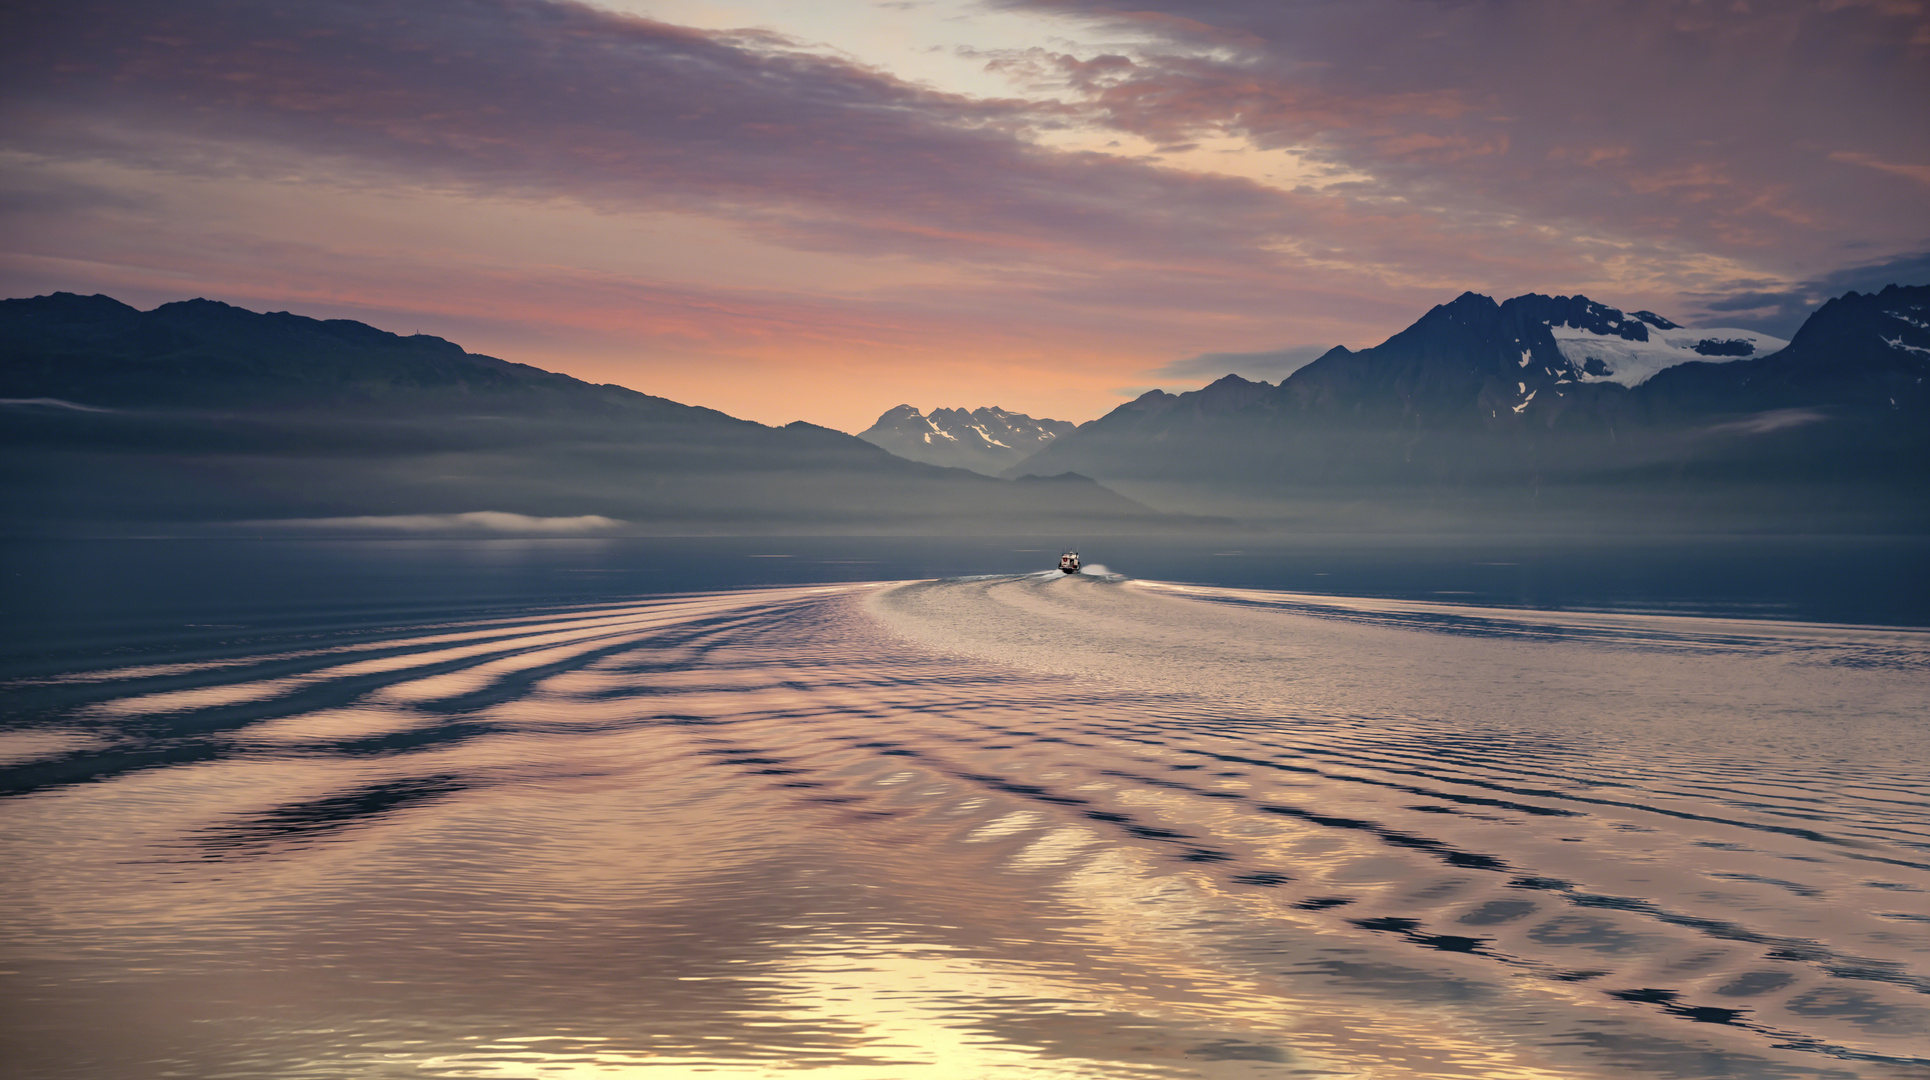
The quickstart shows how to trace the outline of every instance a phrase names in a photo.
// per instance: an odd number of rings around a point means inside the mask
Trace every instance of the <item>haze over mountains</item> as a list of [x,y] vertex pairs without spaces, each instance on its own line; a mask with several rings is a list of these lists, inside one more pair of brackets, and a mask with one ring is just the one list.
[[1008,472],[1075,470],[1157,506],[1286,522],[1353,521],[1363,527],[1460,527],[1495,515],[1591,528],[1891,530],[1924,527],[1930,442],[1930,287],[1891,287],[1878,294],[1847,294],[1820,307],[1789,343],[1746,331],[1686,331],[1650,312],[1627,314],[1580,297],[1521,296],[1502,302],[1470,293],[1433,309],[1407,329],[1369,350],[1335,348],[1275,385],[1228,376],[1198,391],[1175,395],[1154,390],[1063,437]]
[[1535,530],[1572,531],[1918,531],[1930,526],[1930,287],[1890,287],[1877,294],[1850,293],[1821,307],[1789,342],[1745,330],[1686,330],[1651,312],[1625,313],[1580,297],[1461,295],[1370,350],[1336,348],[1274,385],[1230,375],[1191,393],[1151,392],[1079,427],[998,409],[891,409],[860,438],[799,422],[773,429],[707,409],[474,354],[433,336],[400,337],[352,321],[257,313],[202,299],[141,312],[111,299],[63,294],[0,303],[0,486],[15,530],[47,531],[157,525],[197,527],[706,532],[1035,532],[1061,536],[1247,525],[1321,531]]
[[252,529],[485,530],[524,532],[911,532],[970,530],[1066,533],[1077,530],[1159,531],[1176,523],[1082,478],[1004,480],[902,460],[849,435],[800,422],[775,429],[709,410],[475,354],[434,336],[399,337],[356,322],[252,312],[209,300],[184,301],[142,312],[105,296],[56,295],[0,302],[0,489],[13,531],[111,530],[129,525],[186,529],[247,522]]

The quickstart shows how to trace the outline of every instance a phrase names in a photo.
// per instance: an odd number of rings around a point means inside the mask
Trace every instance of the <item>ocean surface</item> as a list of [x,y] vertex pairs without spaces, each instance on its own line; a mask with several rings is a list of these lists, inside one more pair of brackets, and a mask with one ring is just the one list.
[[1930,644],[1920,545],[1901,541],[1212,545],[1141,540],[1089,547],[1085,574],[1058,575],[1053,542],[768,539],[7,542],[0,704],[0,1072],[22,1078],[823,1076],[828,1078],[1531,1077],[1922,1077],[1930,1074]]

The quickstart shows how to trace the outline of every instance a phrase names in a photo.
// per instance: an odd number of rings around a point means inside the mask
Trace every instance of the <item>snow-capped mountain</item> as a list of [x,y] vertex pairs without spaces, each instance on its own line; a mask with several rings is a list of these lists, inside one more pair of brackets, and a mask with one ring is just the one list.
[[858,437],[901,457],[930,464],[962,468],[994,475],[1026,458],[1076,426],[1068,421],[1037,419],[993,406],[973,410],[938,408],[926,416],[909,404],[890,409]]
[[1144,502],[1202,513],[1245,513],[1252,506],[1288,507],[1305,498],[1337,498],[1401,513],[1425,504],[1416,494],[1526,492],[1598,509],[1620,499],[1632,506],[1655,491],[1652,506],[1793,515],[1800,504],[1819,521],[1888,522],[1908,513],[1930,487],[1930,368],[1930,287],[1892,286],[1875,295],[1848,294],[1820,307],[1789,342],[1745,330],[1686,329],[1649,311],[1625,312],[1584,298],[1527,294],[1499,302],[1472,292],[1433,308],[1403,331],[1367,350],[1334,349],[1274,385],[1229,376],[1188,394],[1147,393],[1051,444],[1007,474],[1078,471]]
[[225,531],[238,522],[281,522],[248,530],[318,528],[549,531],[551,527],[694,534],[734,530],[791,534],[836,531],[941,534],[964,528],[1078,535],[1090,529],[1160,530],[1169,520],[1082,477],[1057,476],[1017,483],[907,462],[844,433],[801,422],[773,428],[711,410],[477,354],[437,337],[395,335],[358,322],[258,313],[210,300],[181,301],[143,312],[105,296],[56,295],[0,301],[0,501],[10,535],[118,535],[122,530]]
[[1337,347],[1283,381],[1276,396],[1279,407],[1311,416],[1331,416],[1334,404],[1346,400],[1357,418],[1376,413],[1384,422],[1398,416],[1427,427],[1473,424],[1505,427],[1515,423],[1555,424],[1559,415],[1597,411],[1615,394],[1641,386],[1659,372],[1691,362],[1706,364],[1763,359],[1787,347],[1788,341],[1743,329],[1687,329],[1648,310],[1627,313],[1581,296],[1520,295],[1501,302],[1469,292],[1450,303],[1437,306],[1405,330],[1375,348],[1357,351]]
[[1584,310],[1559,316],[1549,327],[1558,349],[1572,366],[1577,382],[1612,382],[1631,387],[1640,384],[1659,371],[1688,361],[1718,362],[1769,355],[1789,345],[1787,341],[1754,331],[1728,328],[1688,329],[1649,311],[1626,313],[1586,300]]

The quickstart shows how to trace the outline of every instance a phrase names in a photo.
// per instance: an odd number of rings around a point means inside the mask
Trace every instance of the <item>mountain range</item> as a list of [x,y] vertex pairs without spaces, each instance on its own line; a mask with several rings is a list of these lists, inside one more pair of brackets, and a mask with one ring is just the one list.
[[1099,531],[1155,532],[1190,523],[1160,514],[1076,475],[1008,480],[903,460],[847,434],[800,422],[773,428],[658,397],[471,353],[441,338],[393,335],[357,322],[257,313],[207,299],[170,303],[145,313],[107,297],[60,294],[0,302],[0,489],[12,531],[33,533],[141,529],[614,531],[669,533],[768,532],[1018,532],[1058,536]]
[[900,457],[929,464],[964,468],[994,476],[1028,458],[1077,425],[1067,421],[1034,418],[993,406],[973,410],[938,408],[926,416],[910,405],[901,405],[883,413],[873,425],[857,436]]
[[1649,311],[1624,312],[1581,297],[1460,295],[1371,349],[1334,348],[1274,385],[1230,375],[1193,392],[1150,392],[1078,427],[997,409],[891,409],[860,438],[801,422],[772,428],[706,409],[468,352],[443,339],[192,299],[143,312],[104,296],[55,295],[0,302],[0,488],[11,531],[379,529],[660,532],[1024,533],[1058,536],[1226,528],[1233,519],[1265,529],[1340,530],[1930,532],[1930,286],[1892,286],[1876,294],[1850,293],[1821,306],[1788,342],[1744,330],[1689,330]]
[[1877,294],[1851,293],[1822,305],[1787,343],[1745,330],[1688,331],[1650,312],[1624,313],[1581,297],[1520,296],[1501,302],[1471,292],[1433,309],[1379,346],[1357,351],[1336,347],[1275,385],[1231,375],[1187,394],[1150,392],[1059,438],[1006,474],[1074,470],[1156,506],[1294,523],[1348,519],[1362,526],[1464,525],[1486,515],[1564,517],[1609,528],[1919,529],[1930,523],[1930,383],[1930,287],[1892,286]]

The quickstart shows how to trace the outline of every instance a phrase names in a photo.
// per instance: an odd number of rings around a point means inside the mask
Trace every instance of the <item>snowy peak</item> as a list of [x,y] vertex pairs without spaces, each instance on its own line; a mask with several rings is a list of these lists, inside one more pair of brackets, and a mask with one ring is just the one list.
[[968,410],[961,408],[939,408],[926,415],[910,405],[901,405],[887,411],[858,437],[894,454],[930,464],[971,469],[991,476],[1016,463],[1075,428],[1070,422],[1035,418],[994,406]]
[[1548,324],[1552,330],[1575,330],[1603,337],[1614,337],[1629,341],[1642,342],[1649,340],[1649,325],[1647,321],[1581,296],[1550,298],[1549,305],[1552,309],[1548,317]]
[[955,442],[976,448],[994,447],[1031,453],[1075,426],[1068,422],[1047,419],[1039,420],[993,406],[968,411],[963,409],[935,409],[925,420],[933,431]]
[[1184,394],[1150,392],[1059,439],[1015,470],[1045,474],[1072,470],[1137,497],[1204,513],[1275,513],[1298,526],[1372,507],[1357,521],[1393,521],[1465,499],[1467,521],[1483,523],[1510,501],[1556,529],[1594,520],[1611,529],[1641,518],[1670,528],[1729,515],[1802,528],[1921,529],[1930,441],[1930,285],[1843,296],[1820,307],[1789,342],[1743,330],[1689,329],[1651,312],[1627,312],[1582,297],[1520,295],[1501,303],[1472,293],[1440,305],[1378,345],[1357,350],[1335,348],[1272,386],[1227,378]]
[[1657,328],[1643,339],[1630,339],[1570,326],[1550,327],[1558,348],[1571,367],[1578,382],[1613,382],[1633,388],[1663,369],[1687,362],[1720,362],[1765,356],[1787,347],[1788,341],[1755,331],[1723,328],[1711,329]]
[[1355,352],[1337,349],[1288,376],[1271,399],[1280,408],[1319,423],[1379,423],[1516,428],[1523,422],[1545,427],[1570,410],[1598,411],[1604,397],[1641,385],[1658,372],[1692,362],[1704,365],[1770,356],[1789,343],[1744,329],[1688,329],[1649,310],[1632,314],[1583,296],[1521,295],[1499,302],[1473,292],[1435,307],[1410,326],[1375,347]]
[[[1687,362],[1720,362],[1767,356],[1789,345],[1785,340],[1754,331],[1728,328],[1690,329],[1649,311],[1625,312],[1578,295],[1549,297],[1529,294],[1506,301],[1501,310],[1518,314],[1525,338],[1538,336],[1531,332],[1545,325],[1558,357],[1533,357],[1544,361],[1539,372],[1559,383],[1609,382],[1632,388],[1662,370]],[[1525,340],[1519,366],[1529,368],[1533,342]]]

